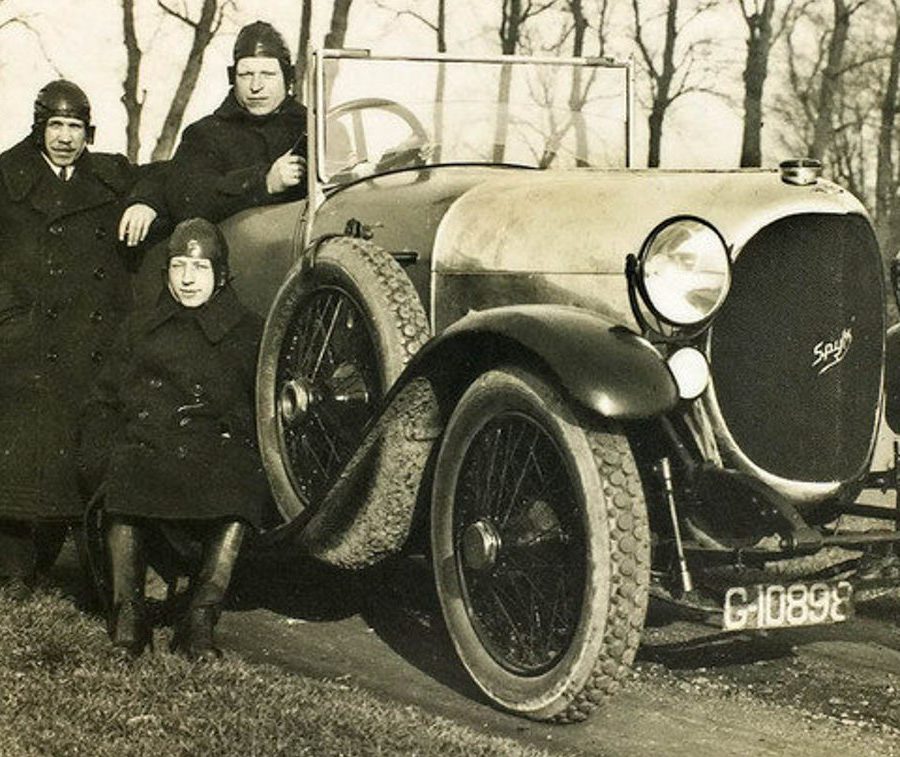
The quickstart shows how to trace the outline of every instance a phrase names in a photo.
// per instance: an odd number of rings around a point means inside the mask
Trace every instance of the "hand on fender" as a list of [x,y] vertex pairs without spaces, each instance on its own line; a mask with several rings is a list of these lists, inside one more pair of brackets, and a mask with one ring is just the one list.
[[266,185],[268,193],[274,195],[285,191],[290,188],[299,184],[304,180],[306,173],[306,159],[293,153],[289,150],[274,161],[268,172],[266,178]]

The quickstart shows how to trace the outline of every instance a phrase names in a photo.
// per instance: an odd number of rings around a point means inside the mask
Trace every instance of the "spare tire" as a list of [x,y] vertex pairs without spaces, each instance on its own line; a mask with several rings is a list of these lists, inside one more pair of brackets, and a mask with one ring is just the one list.
[[407,363],[428,338],[428,322],[418,294],[402,268],[390,254],[371,242],[351,237],[336,237],[321,244],[311,270],[296,269],[283,285],[270,312],[263,335],[257,378],[257,422],[261,453],[277,507],[288,522],[303,514],[309,515],[324,498],[357,447],[382,400]]

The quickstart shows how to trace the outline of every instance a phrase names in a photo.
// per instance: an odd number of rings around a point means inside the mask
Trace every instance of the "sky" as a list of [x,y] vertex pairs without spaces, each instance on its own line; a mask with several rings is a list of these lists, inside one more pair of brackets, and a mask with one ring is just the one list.
[[[62,76],[73,80],[86,91],[92,103],[97,133],[95,149],[116,152],[125,151],[125,111],[120,101],[125,62],[120,3],[116,0],[0,0],[0,22],[16,14],[26,19],[37,34],[16,23],[0,28],[0,91],[4,104],[4,117],[0,122],[0,150],[12,145],[29,131],[34,95],[47,81]],[[740,113],[721,97],[695,95],[680,100],[667,117],[662,165],[674,167],[733,167],[737,161],[740,138]],[[145,52],[140,85],[146,90],[141,159],[148,159],[191,42],[183,24],[160,13],[155,0],[136,0],[137,25],[140,43]],[[294,52],[298,41],[300,8],[297,0],[240,0],[207,51],[200,80],[185,115],[184,126],[214,110],[227,91],[226,69],[237,28],[258,18],[272,22],[283,34]],[[420,24],[378,9],[374,0],[354,0],[346,43],[348,47],[365,47],[383,53],[428,54],[434,50],[433,35]],[[460,14],[462,0],[448,2],[451,51],[472,54],[498,54],[496,31],[499,2],[472,0]],[[740,59],[743,43],[739,36],[730,38],[716,33],[714,18],[711,29],[721,46],[736,51],[735,70],[730,73],[735,97],[740,95]],[[321,40],[330,19],[331,2],[314,0],[313,37]],[[638,105],[635,135],[638,166],[646,159],[646,115]],[[626,34],[613,35],[612,48],[617,57],[627,57],[632,51]],[[199,8],[198,0],[167,0],[173,7]],[[766,161],[773,165],[784,157],[774,148],[767,150]],[[731,36],[742,31],[734,21],[727,26]],[[418,4],[426,12],[432,4],[423,0]]]

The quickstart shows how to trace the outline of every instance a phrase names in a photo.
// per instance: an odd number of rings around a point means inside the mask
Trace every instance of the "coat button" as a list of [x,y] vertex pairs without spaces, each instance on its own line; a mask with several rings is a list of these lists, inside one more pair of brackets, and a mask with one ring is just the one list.
[[99,323],[103,321],[103,313],[98,309],[91,312],[89,316],[90,321],[95,324]]
[[61,236],[64,232],[64,226],[60,223],[53,223],[49,228],[50,233],[55,236]]
[[51,320],[55,320],[58,316],[58,309],[54,306],[48,306],[45,310],[45,317]]
[[200,383],[195,383],[191,389],[192,396],[195,398],[199,398],[203,396],[205,390],[204,386]]
[[163,384],[162,378],[154,377],[149,380],[149,384],[152,388],[157,389],[161,388]]
[[102,226],[98,226],[95,230],[95,238],[99,240],[105,239],[107,235],[106,229]]
[[182,445],[178,445],[176,449],[176,456],[180,459],[185,459],[187,456],[187,449]]
[[45,357],[48,362],[55,362],[58,360],[59,356],[58,352],[54,349],[49,349],[46,354]]
[[142,420],[146,420],[150,415],[150,412],[146,409],[141,409],[137,414],[138,419]]
[[63,275],[64,271],[62,266],[55,265],[51,263],[48,270],[49,275],[54,277]]
[[106,270],[101,266],[97,266],[99,267],[94,268],[92,273],[94,278],[97,280],[103,280],[106,276]]
[[91,359],[94,363],[98,364],[102,362],[104,358],[103,352],[99,350],[95,350],[91,352]]

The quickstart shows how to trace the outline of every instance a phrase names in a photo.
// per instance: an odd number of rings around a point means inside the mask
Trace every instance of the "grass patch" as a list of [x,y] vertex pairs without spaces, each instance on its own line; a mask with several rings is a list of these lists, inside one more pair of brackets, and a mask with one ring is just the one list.
[[541,755],[546,753],[504,738],[485,736],[416,708],[384,701],[368,692],[336,682],[309,679],[265,665],[250,664],[231,655],[213,664],[194,664],[160,649],[129,664],[113,658],[102,621],[83,614],[56,592],[39,592],[30,600],[18,604],[0,594],[0,751],[5,755],[155,755],[426,755]]

